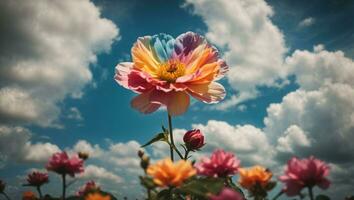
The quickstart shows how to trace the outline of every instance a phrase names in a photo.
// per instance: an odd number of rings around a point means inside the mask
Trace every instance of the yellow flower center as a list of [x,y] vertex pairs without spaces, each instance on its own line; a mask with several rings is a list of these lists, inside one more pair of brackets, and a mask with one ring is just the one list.
[[185,65],[182,63],[178,61],[174,60],[172,60],[160,65],[160,66],[157,73],[158,78],[165,81],[170,82],[172,83],[176,81],[177,78],[183,76],[185,73]]

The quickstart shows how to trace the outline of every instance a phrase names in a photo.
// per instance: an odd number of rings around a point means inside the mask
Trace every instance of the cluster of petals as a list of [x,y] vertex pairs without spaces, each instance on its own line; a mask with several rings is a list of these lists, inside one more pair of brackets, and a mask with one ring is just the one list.
[[267,169],[261,166],[257,166],[259,165],[246,169],[247,168],[243,168],[239,169],[240,180],[239,181],[240,185],[244,188],[249,190],[253,190],[251,189],[258,184],[263,187],[264,187],[268,184],[272,177],[272,173]]
[[27,181],[28,185],[32,186],[36,186],[37,187],[49,182],[49,178],[47,173],[37,172],[39,171],[35,171],[27,175]]
[[172,162],[171,159],[167,158],[159,161],[155,164],[151,165],[150,164],[147,170],[147,174],[151,176],[153,179],[154,183],[161,187],[176,186],[180,186],[184,181],[193,176],[196,174],[196,170],[194,169],[192,165],[189,161],[181,160],[180,160],[175,163]]
[[227,65],[219,56],[217,49],[207,42],[205,38],[193,32],[188,32],[180,35],[176,38],[166,34],[161,34],[150,36],[140,37],[133,46],[131,51],[132,55],[132,62],[124,62],[117,64],[116,69],[115,80],[122,86],[139,94],[131,102],[132,107],[143,113],[152,113],[162,106],[166,106],[169,114],[174,116],[183,114],[188,108],[190,103],[190,96],[206,103],[217,103],[225,97],[225,90],[223,86],[215,81],[223,77],[228,69]]
[[86,182],[85,185],[80,188],[76,195],[79,196],[83,196],[87,193],[91,191],[98,190],[100,190],[100,188],[95,182],[91,180],[91,181]]
[[104,195],[98,192],[94,192],[96,193],[91,193],[86,196],[85,199],[86,200],[111,200],[111,197],[108,195]]
[[73,177],[78,173],[82,173],[84,171],[83,160],[79,158],[77,154],[71,157],[70,158],[66,152],[60,152],[53,154],[46,166],[47,171],[52,171],[62,175],[66,175],[67,174]]
[[205,145],[204,140],[204,136],[199,129],[194,129],[186,132],[183,138],[185,144],[188,150],[197,150],[204,146]]
[[210,158],[203,158],[200,162],[195,165],[196,170],[197,168],[198,175],[202,175],[212,177],[225,177],[236,174],[238,172],[240,165],[240,161],[234,154],[230,152],[225,152],[224,150],[218,149],[220,150],[215,150],[212,154]]
[[211,200],[244,200],[243,196],[240,193],[233,190],[229,188],[224,188],[220,193],[220,194],[216,196],[216,195],[211,196],[210,199]]
[[317,186],[323,189],[327,189],[330,185],[330,181],[326,178],[329,174],[329,166],[324,162],[312,156],[306,159],[299,159],[294,157],[288,161],[285,171],[285,174],[279,177],[280,181],[284,182],[285,186],[284,189],[285,193],[289,196],[293,196],[298,195],[303,188],[308,187],[312,187]]

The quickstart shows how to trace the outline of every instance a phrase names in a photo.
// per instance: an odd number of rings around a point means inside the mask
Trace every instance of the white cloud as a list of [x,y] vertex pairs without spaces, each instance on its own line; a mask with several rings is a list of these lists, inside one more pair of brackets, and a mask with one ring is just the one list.
[[301,128],[295,125],[293,125],[289,127],[279,139],[278,137],[276,149],[281,152],[288,152],[295,153],[295,148],[302,147],[309,147],[311,143],[310,142],[306,135]]
[[33,144],[30,140],[33,134],[27,129],[22,127],[15,127],[5,126],[1,125],[0,128],[0,151],[1,163],[6,164],[10,162],[29,162],[42,163],[46,162],[51,155],[56,152],[60,151],[59,147],[53,144],[49,143],[42,143],[38,142]]
[[72,150],[72,151],[77,152],[81,152],[88,153],[90,158],[96,158],[102,156],[102,155],[104,152],[103,151],[98,144],[92,145],[88,142],[85,140],[79,140],[74,146]]
[[303,27],[307,27],[313,25],[315,22],[315,18],[311,17],[307,17],[309,18],[306,18],[299,22],[298,26],[301,28]]
[[78,98],[83,95],[82,88],[92,81],[92,75],[89,65],[96,62],[96,54],[109,51],[114,38],[118,38],[118,28],[110,21],[101,17],[99,9],[94,4],[87,0],[75,1],[66,0],[60,1],[48,1],[42,0],[34,1],[6,0],[0,2],[0,11],[2,18],[12,22],[10,23],[0,23],[2,34],[0,40],[0,110],[1,121],[5,123],[32,123],[43,126],[53,126],[60,113],[59,103],[69,96]]
[[109,171],[102,167],[100,167],[93,165],[89,165],[85,167],[85,170],[83,174],[78,177],[90,180],[98,180],[96,179],[103,180],[107,180],[112,181],[116,183],[120,183],[124,180],[122,178],[114,173]]
[[74,107],[71,107],[69,110],[69,112],[67,116],[67,118],[72,119],[74,119],[78,121],[82,121],[83,119],[82,115],[81,114],[81,113],[78,108]]
[[279,29],[273,24],[270,18],[273,14],[272,8],[263,0],[244,0],[234,1],[222,0],[218,1],[208,0],[187,0],[185,5],[192,5],[194,13],[201,16],[208,28],[206,36],[211,42],[226,49],[224,57],[230,67],[227,77],[232,88],[237,91],[237,95],[231,100],[219,105],[219,109],[225,109],[235,105],[241,101],[236,99],[246,100],[258,96],[257,86],[278,86],[280,78],[285,78],[287,74],[287,70],[283,65],[283,57],[287,50],[284,42],[283,35]]

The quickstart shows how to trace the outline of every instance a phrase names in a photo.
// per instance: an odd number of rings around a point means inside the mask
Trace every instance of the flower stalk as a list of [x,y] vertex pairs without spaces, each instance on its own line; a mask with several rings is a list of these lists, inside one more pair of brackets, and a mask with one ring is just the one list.
[[313,187],[309,186],[308,188],[310,200],[314,200],[313,189]]
[[9,196],[4,192],[0,193],[4,195],[3,196],[8,200],[11,200]]
[[62,199],[65,200],[66,198],[65,199],[66,193],[66,174],[64,174],[66,173],[62,174]]
[[174,160],[174,148],[173,150],[174,146],[173,132],[172,123],[172,118],[170,114],[168,114],[168,122],[169,126],[170,142],[170,157],[173,162]]
[[41,200],[43,198],[40,186],[37,186],[36,188],[40,198]]

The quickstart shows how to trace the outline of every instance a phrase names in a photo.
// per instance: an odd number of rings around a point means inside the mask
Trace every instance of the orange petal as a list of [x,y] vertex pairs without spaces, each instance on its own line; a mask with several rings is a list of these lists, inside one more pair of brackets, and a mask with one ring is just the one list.
[[190,99],[188,94],[184,92],[173,92],[169,97],[167,107],[168,112],[171,116],[175,116],[180,115],[186,112],[188,108],[190,103]]

